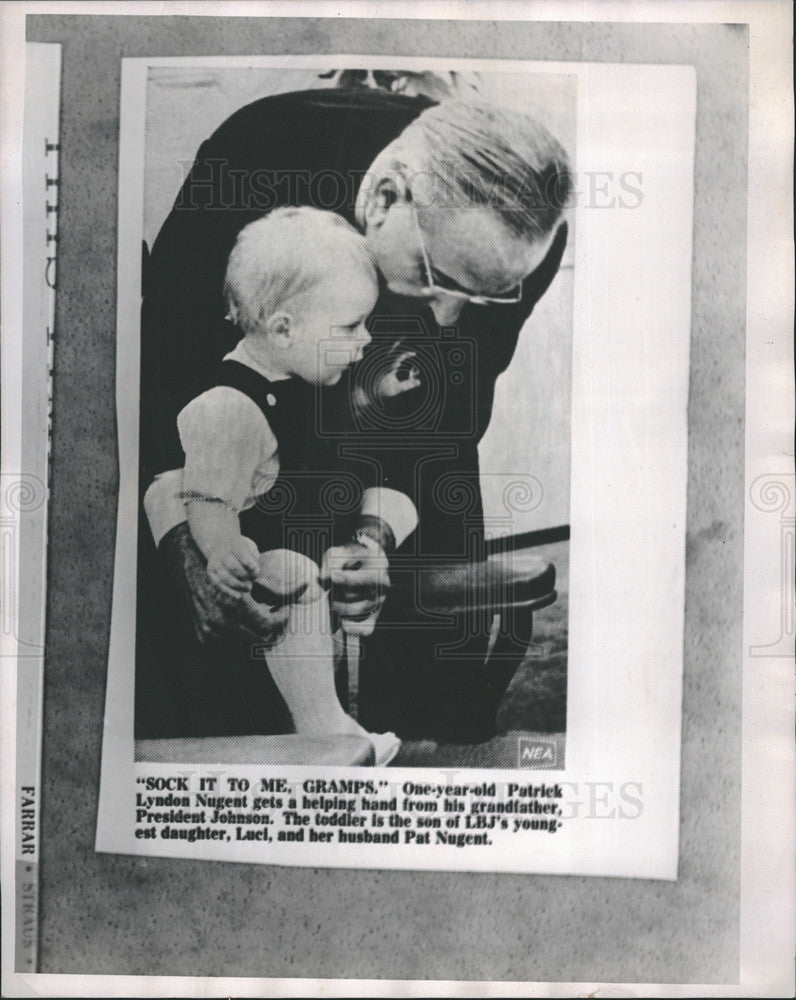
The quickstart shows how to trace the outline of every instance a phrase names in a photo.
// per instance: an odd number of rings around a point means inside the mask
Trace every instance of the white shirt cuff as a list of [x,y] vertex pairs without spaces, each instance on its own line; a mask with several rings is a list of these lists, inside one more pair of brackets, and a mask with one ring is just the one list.
[[378,517],[387,523],[392,531],[395,538],[396,547],[400,546],[403,542],[415,529],[418,523],[418,515],[414,504],[406,494],[387,487],[374,487],[364,490],[361,513]]

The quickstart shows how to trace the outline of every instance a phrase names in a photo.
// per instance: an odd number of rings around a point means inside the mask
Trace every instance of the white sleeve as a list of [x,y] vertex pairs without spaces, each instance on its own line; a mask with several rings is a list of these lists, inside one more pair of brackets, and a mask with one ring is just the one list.
[[395,538],[396,547],[400,546],[403,542],[415,529],[418,523],[418,515],[415,506],[409,497],[403,493],[388,487],[371,487],[364,490],[361,512],[364,515],[373,515],[386,522],[392,531]]
[[277,442],[262,411],[248,396],[236,389],[218,385],[191,401],[179,414],[177,421],[180,438],[185,455],[183,478],[183,495],[195,493],[223,500],[238,513],[243,509],[251,495],[256,470],[277,454]]
[[186,519],[185,505],[182,497],[183,471],[180,469],[168,471],[155,477],[145,494],[143,504],[156,547],[168,531]]

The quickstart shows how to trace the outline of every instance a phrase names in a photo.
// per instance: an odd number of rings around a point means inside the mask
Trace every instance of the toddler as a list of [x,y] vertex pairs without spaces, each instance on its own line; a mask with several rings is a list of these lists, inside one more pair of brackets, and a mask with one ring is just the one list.
[[[389,763],[401,745],[394,733],[370,734],[343,710],[335,691],[332,640],[328,596],[319,583],[318,553],[308,554],[285,547],[285,525],[310,520],[318,501],[318,480],[335,469],[331,452],[320,458],[314,424],[318,386],[334,386],[371,340],[364,323],[377,302],[377,276],[363,237],[338,215],[305,207],[278,209],[243,228],[228,260],[224,290],[230,319],[243,334],[238,346],[224,359],[215,385],[191,401],[178,415],[178,429],[185,456],[181,488],[190,536],[206,562],[208,576],[215,586],[233,600],[248,594],[258,600],[289,605],[289,617],[281,635],[266,651],[266,663],[300,734],[364,734],[374,745],[377,766]],[[151,521],[154,516],[151,487],[144,501]]]

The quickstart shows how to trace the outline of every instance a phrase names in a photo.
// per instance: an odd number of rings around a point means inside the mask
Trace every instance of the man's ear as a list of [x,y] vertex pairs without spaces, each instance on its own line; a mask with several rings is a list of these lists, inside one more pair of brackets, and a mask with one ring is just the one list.
[[378,228],[385,221],[392,206],[398,202],[410,200],[411,194],[407,181],[405,168],[395,165],[387,169],[373,184],[367,195],[364,207],[364,220],[366,228]]
[[292,342],[294,334],[294,324],[293,317],[288,312],[278,312],[271,315],[265,322],[265,329],[267,336],[271,339],[275,346],[283,348],[288,347]]

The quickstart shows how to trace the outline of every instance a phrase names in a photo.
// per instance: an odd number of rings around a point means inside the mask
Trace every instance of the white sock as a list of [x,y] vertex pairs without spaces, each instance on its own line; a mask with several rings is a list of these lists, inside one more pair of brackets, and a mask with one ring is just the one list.
[[343,710],[338,698],[334,682],[334,666],[328,598],[325,592],[317,601],[293,604],[284,632],[266,655],[267,665],[292,715],[296,732],[306,734],[326,734],[347,733],[368,736],[368,732]]

